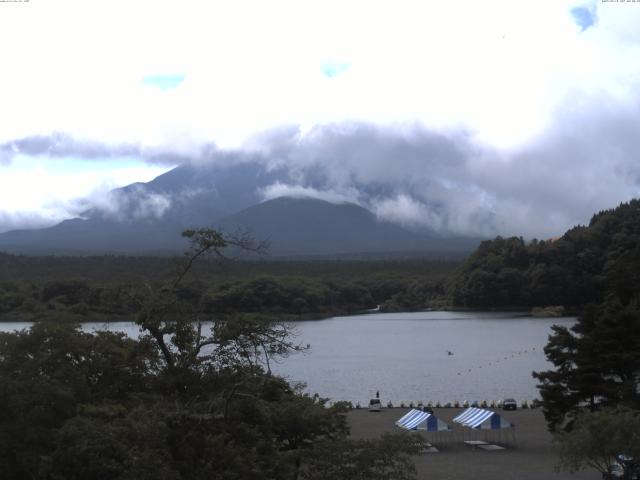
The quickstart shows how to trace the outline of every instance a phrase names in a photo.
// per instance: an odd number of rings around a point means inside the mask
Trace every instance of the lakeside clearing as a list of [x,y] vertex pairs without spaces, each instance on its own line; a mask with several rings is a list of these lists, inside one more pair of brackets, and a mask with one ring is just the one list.
[[[434,409],[435,415],[453,427],[452,441],[431,442],[441,451],[437,453],[427,453],[414,458],[419,480],[447,480],[597,480],[601,475],[594,469],[584,470],[573,474],[553,471],[558,460],[553,447],[551,434],[547,430],[541,409],[521,409],[514,411],[495,410],[516,426],[516,446],[507,444],[505,450],[493,451],[471,450],[461,439],[463,428],[450,421],[464,409],[451,408]],[[347,416],[353,438],[376,438],[386,432],[396,433],[403,430],[395,426],[395,422],[410,409],[395,408],[389,409],[383,408],[381,412],[370,412],[365,409],[350,411]],[[428,440],[434,437],[423,434]],[[445,438],[443,433],[439,438]]]

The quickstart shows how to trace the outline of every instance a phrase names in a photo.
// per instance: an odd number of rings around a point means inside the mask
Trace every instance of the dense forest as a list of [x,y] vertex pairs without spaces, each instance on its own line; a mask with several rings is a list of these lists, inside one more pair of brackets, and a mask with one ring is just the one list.
[[[640,437],[637,429],[640,424],[640,266],[640,202],[635,200],[612,210],[602,212],[594,216],[588,227],[578,227],[569,231],[561,238],[552,242],[534,242],[525,247],[518,239],[499,240],[485,244],[461,270],[457,278],[460,298],[467,302],[475,302],[485,294],[504,304],[516,302],[581,306],[575,323],[569,327],[555,325],[544,349],[545,355],[552,366],[550,370],[534,372],[548,429],[553,432],[562,466],[572,472],[587,465],[600,471],[604,478],[612,478],[611,466],[620,464],[623,478],[633,478],[638,471],[638,463],[629,460],[640,456]],[[474,291],[473,272],[466,279],[460,273],[474,263],[489,282],[510,275],[521,282],[492,296],[486,288],[483,292]],[[493,258],[493,271],[487,268]],[[621,451],[627,456],[621,460]]]
[[[258,313],[272,318],[285,319],[313,318],[366,311],[380,306],[383,311],[415,310],[437,305],[443,301],[446,281],[457,264],[423,259],[405,260],[324,260],[290,261],[205,259],[194,266],[190,280],[181,286],[180,295],[197,303],[204,314]],[[132,290],[142,284],[154,285],[174,272],[181,259],[154,257],[34,257],[0,254],[0,320],[38,319],[55,312],[77,320],[130,318],[136,310]]]
[[477,307],[486,308],[563,306],[575,309],[590,303],[600,303],[610,294],[616,294],[624,303],[640,290],[640,200],[633,200],[614,209],[603,211],[593,216],[588,226],[578,226],[569,230],[561,238],[543,241],[535,240],[527,243],[521,238],[503,238],[482,242],[478,249],[458,268],[449,284],[448,295],[452,305],[463,307]]
[[[525,241],[522,237],[501,238],[482,242],[476,251],[462,263],[421,259],[377,260],[323,260],[287,261],[208,259],[195,266],[191,280],[183,285],[180,294],[186,299],[197,301],[205,314],[257,313],[276,319],[314,318],[361,312],[380,306],[381,311],[409,311],[430,308],[523,308],[561,306],[570,311],[579,311],[585,304],[602,302],[608,294],[615,293],[625,301],[640,289],[640,200],[633,201],[594,215],[589,225],[573,227],[558,239]],[[129,318],[136,310],[131,301],[133,285],[154,284],[172,273],[180,259],[156,257],[31,257],[0,254],[0,320],[37,319],[54,311],[79,319],[110,319]]]

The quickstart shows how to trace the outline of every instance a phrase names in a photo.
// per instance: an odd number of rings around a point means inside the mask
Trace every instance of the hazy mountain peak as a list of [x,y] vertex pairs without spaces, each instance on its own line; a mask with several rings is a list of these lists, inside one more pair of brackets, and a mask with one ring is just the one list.
[[137,183],[112,191],[108,199],[87,210],[81,218],[67,220],[51,228],[8,232],[0,236],[0,249],[8,252],[58,254],[110,253],[153,254],[180,253],[186,245],[180,235],[182,230],[193,227],[214,226],[228,232],[239,229],[252,231],[258,240],[270,240],[273,255],[337,254],[363,252],[399,252],[471,251],[475,243],[447,244],[440,239],[407,230],[398,225],[379,220],[371,211],[349,200],[349,195],[319,195],[320,190],[311,187],[285,188],[280,190],[295,193],[264,200],[264,192],[269,191],[272,195],[279,190],[273,186],[292,185],[286,172],[255,162],[241,162],[224,166],[198,166],[185,164],[161,175],[148,183]]

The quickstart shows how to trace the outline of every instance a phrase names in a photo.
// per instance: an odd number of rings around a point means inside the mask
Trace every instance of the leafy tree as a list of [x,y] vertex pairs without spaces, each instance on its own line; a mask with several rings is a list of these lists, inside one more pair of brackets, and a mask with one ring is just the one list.
[[[560,457],[560,467],[573,473],[587,466],[594,468],[603,474],[610,474],[612,465],[619,462],[625,470],[633,467],[628,462],[620,461],[620,456],[640,458],[640,411],[624,408],[605,408],[592,412],[587,411],[580,414],[576,419],[574,427],[571,432],[564,432],[556,434],[554,438]],[[625,472],[624,478],[630,478],[631,471]]]
[[334,441],[324,441],[319,444],[303,470],[301,477],[305,480],[321,480],[330,479],[353,480],[409,480],[415,478],[416,471],[411,456],[419,454],[424,445],[423,437],[413,434],[384,434],[380,440]]
[[89,334],[81,332],[78,325],[60,322],[58,317],[52,322],[36,323],[30,330],[12,334],[0,333],[0,467],[9,479],[39,478],[55,444],[58,430],[70,419],[74,417],[80,405],[96,402],[116,402],[127,406],[130,395],[150,393],[149,371],[153,370],[156,356],[145,345],[119,334],[104,332]]
[[637,273],[640,269],[640,200],[636,199],[610,210],[601,212],[593,216],[588,226],[580,226],[570,229],[560,238],[547,241],[534,240],[526,245],[522,238],[497,238],[491,241],[482,242],[478,248],[457,270],[449,283],[448,294],[454,305],[470,307],[502,307],[519,306],[524,307],[562,305],[570,307],[582,307],[592,302],[601,303],[609,295],[614,294],[626,302],[640,290],[640,277]]
[[[141,333],[138,340],[107,332],[85,333],[76,325],[56,316],[53,322],[36,323],[29,331],[0,335],[0,469],[7,480],[38,479],[59,480],[91,478],[106,480],[147,478],[203,480],[208,479],[297,479],[323,464],[327,449],[349,452],[348,464],[366,465],[371,478],[415,478],[406,452],[393,440],[354,442],[348,439],[344,404],[327,408],[323,399],[306,396],[270,371],[270,359],[300,349],[291,340],[288,326],[265,321],[257,316],[223,316],[205,324],[202,317],[202,289],[184,284],[196,260],[209,253],[220,256],[226,247],[260,249],[246,237],[224,237],[217,232],[205,229],[184,232],[193,246],[169,282],[163,285],[144,284],[127,292],[131,305],[137,305]],[[336,470],[334,478],[361,478]],[[372,463],[371,451],[379,453]]]
[[635,301],[625,306],[612,297],[606,304],[589,308],[571,328],[555,326],[544,353],[556,369],[532,374],[541,382],[538,387],[542,397],[543,411],[550,430],[554,431],[559,428],[570,429],[577,415],[586,407],[593,410],[602,405],[640,407],[638,384],[640,373],[640,307]]
[[56,448],[51,457],[51,469],[55,476],[67,480],[102,479],[159,480],[177,480],[181,477],[170,461],[171,457],[167,442],[170,429],[160,412],[139,407],[129,411],[121,405],[110,405],[96,406],[90,405],[80,407],[78,414],[65,423],[57,433]]

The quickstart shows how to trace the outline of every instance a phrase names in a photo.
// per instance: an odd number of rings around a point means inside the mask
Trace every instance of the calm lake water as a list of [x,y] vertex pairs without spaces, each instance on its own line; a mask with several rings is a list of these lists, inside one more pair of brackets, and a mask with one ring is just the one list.
[[[315,321],[295,322],[298,343],[312,346],[308,353],[293,355],[272,366],[273,370],[293,381],[305,381],[309,393],[318,393],[333,400],[348,400],[365,404],[379,391],[382,402],[439,402],[495,400],[508,397],[529,401],[539,396],[530,372],[550,368],[542,352],[553,324],[572,325],[575,318],[534,318],[515,313],[457,312],[417,312],[413,313],[372,314],[329,318]],[[119,322],[106,325],[102,323],[83,323],[85,330],[105,329],[124,331],[135,337],[139,329],[133,323]],[[1,323],[0,330],[5,331],[29,327],[29,323]]]

